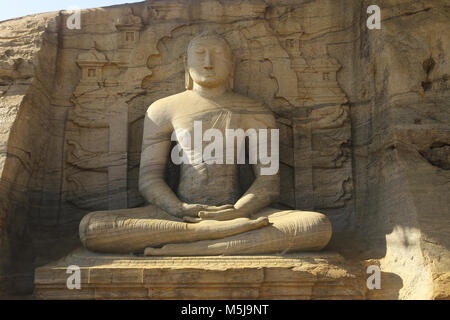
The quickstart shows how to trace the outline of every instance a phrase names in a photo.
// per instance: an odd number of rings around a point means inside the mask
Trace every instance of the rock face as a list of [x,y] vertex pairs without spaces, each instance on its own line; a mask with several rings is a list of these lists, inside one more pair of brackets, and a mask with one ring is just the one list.
[[[328,248],[350,259],[379,264],[386,277],[383,294],[369,294],[367,298],[449,298],[450,241],[449,188],[450,147],[449,40],[446,36],[450,12],[445,0],[415,2],[400,0],[379,1],[382,21],[380,30],[369,30],[366,26],[368,1],[346,0],[284,1],[149,1],[81,12],[81,29],[66,28],[70,12],[49,13],[0,22],[0,178],[0,287],[4,294],[31,293],[34,268],[61,257],[80,245],[77,235],[80,219],[89,211],[138,207],[144,204],[137,185],[144,113],[152,102],[184,90],[184,56],[186,45],[193,36],[204,30],[214,30],[228,40],[235,56],[235,91],[263,102],[275,113],[280,131],[281,207],[324,212],[332,222],[335,234]],[[176,185],[176,167],[168,167],[166,180]]]

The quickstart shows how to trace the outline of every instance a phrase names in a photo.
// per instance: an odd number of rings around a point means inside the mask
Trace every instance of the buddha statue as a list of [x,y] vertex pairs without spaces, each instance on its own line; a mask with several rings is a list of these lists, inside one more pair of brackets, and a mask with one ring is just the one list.
[[[143,253],[148,256],[242,255],[321,250],[328,244],[332,233],[331,225],[327,217],[322,213],[294,210],[280,210],[269,206],[277,202],[280,194],[280,176],[278,171],[267,174],[261,174],[270,164],[259,159],[251,165],[255,177],[253,182],[246,191],[240,191],[239,166],[228,154],[230,148],[227,143],[227,161],[223,161],[211,153],[210,159],[206,159],[194,149],[186,137],[205,134],[209,129],[215,129],[215,139],[226,136],[226,130],[237,129],[272,130],[277,128],[273,113],[261,103],[233,91],[233,58],[231,49],[226,40],[214,33],[203,33],[191,40],[188,46],[186,64],[186,91],[155,101],[148,109],[145,116],[139,179],[139,190],[148,203],[144,207],[116,210],[91,212],[82,219],[79,228],[80,239],[84,246],[91,251],[109,253]],[[177,190],[172,190],[165,180],[165,171],[170,156],[182,152],[187,160],[180,163],[180,174]],[[171,149],[172,140],[177,140],[179,149]],[[238,152],[237,146],[231,146],[232,151]],[[217,143],[219,151],[222,144]]]

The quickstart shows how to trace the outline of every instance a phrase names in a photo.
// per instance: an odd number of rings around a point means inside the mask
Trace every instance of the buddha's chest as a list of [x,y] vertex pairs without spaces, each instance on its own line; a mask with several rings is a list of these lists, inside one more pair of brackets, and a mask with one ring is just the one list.
[[192,137],[196,136],[207,137],[212,135],[216,135],[219,130],[221,134],[225,135],[227,129],[235,130],[241,128],[245,130],[243,127],[243,120],[242,116],[239,112],[235,112],[232,108],[219,108],[221,109],[204,108],[204,109],[182,115],[173,119],[172,126],[176,132],[182,132]]

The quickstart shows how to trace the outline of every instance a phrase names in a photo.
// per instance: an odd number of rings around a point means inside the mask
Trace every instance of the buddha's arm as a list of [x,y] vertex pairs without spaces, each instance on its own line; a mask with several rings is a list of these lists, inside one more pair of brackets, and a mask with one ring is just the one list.
[[[252,166],[256,179],[247,191],[235,204],[235,209],[246,214],[253,214],[268,206],[272,203],[278,201],[280,193],[280,185],[278,147],[279,143],[278,134],[274,134],[273,129],[276,129],[276,121],[271,111],[267,109],[259,109],[255,114],[245,117],[243,122],[246,129],[254,129],[259,132],[262,128],[267,130],[267,140],[262,140],[260,135],[258,138],[258,152],[260,152],[261,144],[267,142],[267,155],[272,157],[271,161],[277,163],[268,163],[262,164],[260,156],[258,153],[258,164]],[[273,165],[273,170],[266,170]],[[276,157],[272,156],[276,153]]]
[[171,136],[173,131],[167,110],[160,104],[156,101],[148,110],[145,116],[139,179],[139,191],[148,202],[157,206],[172,215],[180,218],[187,217],[198,217],[199,211],[204,210],[211,212],[230,208],[231,206],[210,206],[202,204],[189,204],[181,201],[167,184],[164,178],[166,166],[168,160],[171,143]]
[[262,209],[267,207],[278,200],[280,195],[280,177],[278,172],[273,175],[261,175],[261,164],[257,165],[254,165],[254,170],[256,179],[250,187],[240,199],[236,203],[234,206],[237,211],[241,211],[246,216],[257,213]]
[[165,170],[170,148],[172,127],[167,115],[164,111],[164,108],[156,102],[148,110],[145,116],[139,179],[139,189],[144,198],[150,203],[159,207],[169,213],[176,216],[180,214],[182,203],[167,184],[164,179]]

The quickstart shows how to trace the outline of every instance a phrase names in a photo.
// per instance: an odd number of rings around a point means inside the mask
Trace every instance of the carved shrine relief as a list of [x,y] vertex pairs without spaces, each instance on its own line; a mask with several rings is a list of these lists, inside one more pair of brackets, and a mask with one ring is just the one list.
[[[337,73],[341,67],[338,61],[325,52],[312,56],[303,56],[304,45],[302,28],[293,17],[286,15],[286,19],[276,20],[268,26],[266,22],[247,23],[237,31],[233,26],[219,26],[240,59],[236,69],[236,79],[241,93],[263,99],[275,112],[282,109],[286,111],[278,120],[283,140],[280,145],[280,170],[284,181],[281,204],[292,208],[323,211],[329,215],[335,226],[346,228],[352,216],[352,169],[350,153],[351,127],[346,97],[337,81]],[[80,186],[68,187],[70,201],[80,207],[93,209],[88,202],[84,203],[83,189],[89,188],[88,183],[83,186],[87,174],[98,175],[100,166],[104,172],[97,189],[107,193],[100,208],[109,209],[130,207],[129,197],[130,187],[127,182],[131,160],[135,168],[139,150],[130,154],[129,133],[131,122],[135,127],[138,114],[130,113],[129,102],[139,95],[148,103],[140,107],[143,111],[150,101],[182,90],[175,77],[182,67],[181,49],[189,36],[202,29],[201,25],[185,25],[174,20],[165,26],[155,25],[158,35],[152,28],[144,29],[143,21],[130,10],[116,22],[116,50],[107,52],[94,48],[79,55],[77,63],[82,70],[82,77],[75,91],[73,100],[74,108],[69,115],[70,126],[74,126],[65,140],[79,143],[77,148],[67,142],[67,150],[78,156],[77,150],[84,150],[83,154],[95,153],[96,162],[84,155],[74,160],[73,156],[67,156],[67,180],[78,178]],[[166,9],[173,14],[171,5],[159,2],[151,6],[155,22],[165,17]],[[84,141],[95,134],[102,132],[99,140],[105,150],[89,149]],[[258,77],[268,77],[258,81],[251,77],[245,78],[244,71],[259,72]],[[140,66],[138,55],[147,55],[145,67]],[[178,2],[179,14],[183,17],[186,6]],[[270,90],[260,90],[265,86],[270,86]],[[75,190],[82,190],[75,196]]]
[[[129,88],[135,86],[134,80],[142,81],[143,75],[140,80],[138,75],[150,73],[146,67],[142,70],[135,70],[133,77],[129,76],[128,70],[132,53],[138,44],[143,24],[140,17],[134,16],[130,8],[127,14],[118,20],[116,25],[118,41],[118,47],[113,53],[109,53],[110,59],[96,48],[96,44],[87,52],[79,54],[77,62],[82,74],[80,81],[74,92],[72,101],[75,107],[69,112],[68,121],[68,131],[66,135],[66,161],[67,165],[66,178],[68,191],[66,200],[78,207],[86,209],[114,209],[127,208],[129,194],[127,182],[128,178],[128,138],[129,122],[135,119],[129,119],[128,101],[130,96]],[[88,175],[97,177],[94,182],[87,179]],[[98,200],[95,204],[91,201],[91,197]]]
[[341,67],[337,60],[326,55],[305,59],[298,53],[291,66],[297,72],[299,100],[294,112],[293,123],[295,171],[296,206],[301,209],[310,210],[322,210],[329,213],[335,213],[336,219],[333,224],[339,229],[349,228],[353,207],[349,201],[352,197],[352,163],[350,146],[351,142],[351,124],[347,104],[347,98],[337,82],[337,73]]

